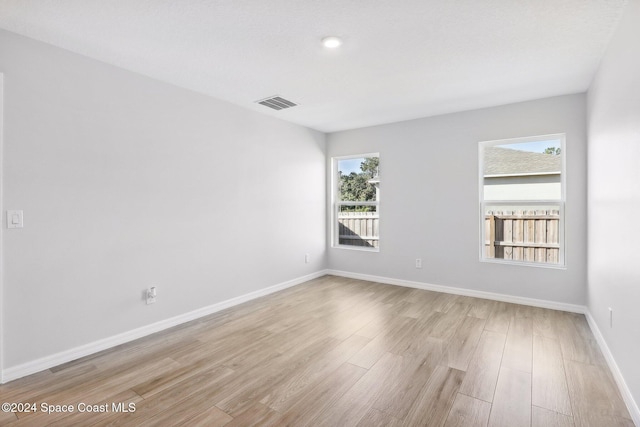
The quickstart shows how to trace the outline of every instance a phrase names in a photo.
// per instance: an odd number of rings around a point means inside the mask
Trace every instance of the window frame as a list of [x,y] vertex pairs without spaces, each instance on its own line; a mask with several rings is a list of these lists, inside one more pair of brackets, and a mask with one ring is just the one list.
[[[331,222],[332,248],[370,252],[380,252],[380,200],[372,202],[371,201],[361,202],[347,201],[337,200],[340,193],[340,183],[338,165],[339,161],[353,159],[376,157],[380,160],[380,155],[377,151],[372,153],[365,153],[341,156],[335,156],[331,158]],[[339,244],[339,230],[338,215],[340,206],[376,206],[376,212],[378,216],[378,247],[371,247]]]
[[[566,174],[566,133],[561,133],[550,134],[526,137],[511,138],[498,140],[480,141],[478,145],[479,153],[478,172],[479,194],[479,229],[480,233],[479,248],[479,256],[480,262],[558,269],[566,269],[567,265],[566,248]],[[484,148],[500,145],[543,141],[547,140],[559,140],[561,152],[560,190],[561,194],[559,199],[519,200],[484,200]],[[537,262],[499,258],[490,258],[485,255],[485,246],[487,240],[485,222],[486,205],[495,206],[511,206],[516,205],[531,206],[558,205],[559,209],[558,236],[559,251],[558,256],[558,263]]]

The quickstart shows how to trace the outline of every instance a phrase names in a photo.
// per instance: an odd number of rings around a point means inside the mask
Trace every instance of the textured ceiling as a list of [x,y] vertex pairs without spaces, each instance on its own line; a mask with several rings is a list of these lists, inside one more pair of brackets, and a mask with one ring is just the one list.
[[[328,132],[577,92],[586,91],[628,0],[209,0],[0,0],[0,28],[40,40],[111,64],[305,126]],[[253,102],[277,94],[300,105],[277,112]],[[320,45],[321,37],[338,34],[345,42],[339,50],[327,50]]]

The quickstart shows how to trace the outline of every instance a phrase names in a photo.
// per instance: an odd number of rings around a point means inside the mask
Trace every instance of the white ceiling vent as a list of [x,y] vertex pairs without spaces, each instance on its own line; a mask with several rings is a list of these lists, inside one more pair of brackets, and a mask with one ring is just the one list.
[[261,100],[255,101],[258,103],[267,107],[271,108],[275,110],[280,110],[290,108],[296,106],[297,104],[276,95],[277,96],[272,96]]

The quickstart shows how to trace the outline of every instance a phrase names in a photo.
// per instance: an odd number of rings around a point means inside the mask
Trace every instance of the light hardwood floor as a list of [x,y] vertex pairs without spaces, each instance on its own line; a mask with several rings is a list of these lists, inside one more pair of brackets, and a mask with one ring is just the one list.
[[[38,413],[0,413],[0,425],[59,426],[119,425],[260,426],[544,426],[634,426],[583,315],[335,277],[327,276],[204,318],[1,386],[2,402],[36,403]],[[74,405],[75,413],[42,413],[41,405]],[[78,412],[80,404],[108,405],[109,412],[96,413]],[[112,403],[135,404],[135,412],[114,413]]]

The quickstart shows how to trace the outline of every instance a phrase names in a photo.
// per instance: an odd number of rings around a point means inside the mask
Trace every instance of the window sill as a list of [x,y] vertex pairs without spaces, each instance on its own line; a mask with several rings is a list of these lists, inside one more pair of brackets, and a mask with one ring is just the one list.
[[332,248],[335,249],[339,249],[355,251],[370,252],[379,252],[379,248],[369,248],[360,246],[360,247],[356,246],[338,245],[333,245]]
[[561,270],[566,270],[567,268],[566,264],[535,263],[522,261],[518,261],[498,259],[493,259],[481,258],[480,262],[484,263],[497,264],[510,265],[515,266],[534,267],[539,268]]

